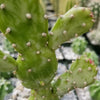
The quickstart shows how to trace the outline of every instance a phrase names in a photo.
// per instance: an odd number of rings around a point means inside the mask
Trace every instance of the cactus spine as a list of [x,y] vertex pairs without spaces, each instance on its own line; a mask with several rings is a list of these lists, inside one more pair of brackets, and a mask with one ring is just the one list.
[[[48,17],[49,16],[45,15],[44,11],[41,6],[39,0],[0,0],[0,28],[9,41],[11,41],[12,45],[19,53],[19,55],[16,61],[12,58],[8,56],[7,59],[1,51],[0,56],[0,61],[1,65],[0,67],[0,71],[6,71],[10,70],[11,71],[16,70],[16,75],[22,82],[25,87],[33,89],[32,90],[32,96],[28,99],[31,100],[58,100],[58,95],[51,91],[54,91],[53,87],[51,86],[51,82],[53,79],[55,75],[55,73],[57,69],[57,60],[55,54],[54,49],[58,48],[59,45],[67,40],[71,40],[70,39],[75,37],[76,33],[79,36],[86,32],[92,27],[93,23],[93,17],[91,16],[91,12],[89,9],[85,8],[77,7],[73,8],[64,15],[60,16],[60,18],[58,19],[50,33],[48,33]],[[80,60],[79,62],[75,61],[80,64],[80,62],[85,64],[93,70],[94,71],[88,71],[88,73],[86,67],[85,69],[89,76],[85,76],[83,80],[81,80],[81,78],[74,77],[73,79],[79,82],[76,87],[84,87],[83,81],[84,82],[86,78],[87,85],[86,83],[85,86],[88,85],[94,81],[93,77],[95,76],[97,72],[95,66],[88,63],[85,63],[84,60]],[[77,73],[77,70],[72,69],[76,67],[76,66],[77,65],[73,64],[70,70],[71,70],[75,73]],[[87,78],[93,75],[88,82]],[[64,78],[66,75],[67,78],[66,72],[62,78]],[[67,76],[71,79],[72,76]],[[66,82],[66,84],[68,87],[69,85]],[[78,69],[81,66],[77,66]],[[80,75],[84,75],[84,73]],[[64,87],[65,83],[64,81]],[[70,86],[71,87],[74,85]]]

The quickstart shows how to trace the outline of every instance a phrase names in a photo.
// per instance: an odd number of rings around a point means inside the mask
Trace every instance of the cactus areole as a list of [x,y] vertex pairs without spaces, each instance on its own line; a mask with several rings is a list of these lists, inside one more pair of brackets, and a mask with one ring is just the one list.
[[[65,14],[58,18],[58,20],[57,21],[49,34],[48,29],[48,16],[46,15],[45,14],[43,9],[39,0],[0,0],[0,29],[5,36],[12,44],[12,45],[19,53],[17,60],[15,60],[11,57],[10,56],[5,54],[1,51],[0,52],[0,70],[1,72],[8,71],[14,71],[16,72],[16,76],[21,80],[23,85],[28,88],[32,89],[32,93],[29,99],[30,100],[59,100],[59,96],[62,96],[67,92],[75,87],[78,88],[76,87],[82,88],[94,82],[94,78],[96,75],[97,71],[96,66],[90,63],[89,62],[87,58],[83,57],[75,61],[72,65],[69,71],[69,73],[64,73],[59,79],[55,80],[52,79],[54,78],[57,68],[57,60],[55,55],[55,51],[59,46],[59,45],[68,40],[75,37],[77,33],[77,36],[81,35],[86,32],[92,27],[94,19],[89,15],[91,15],[91,11],[89,9],[81,7],[74,7]],[[67,82],[68,80],[69,78],[69,83]]]

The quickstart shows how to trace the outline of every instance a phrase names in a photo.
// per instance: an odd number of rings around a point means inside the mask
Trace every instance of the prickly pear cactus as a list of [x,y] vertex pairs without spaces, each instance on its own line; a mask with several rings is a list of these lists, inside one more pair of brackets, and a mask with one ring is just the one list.
[[100,20],[100,3],[98,2],[94,2],[90,4],[89,5],[89,6],[91,9],[94,15],[95,21],[94,28],[97,28]]
[[[55,54],[55,49],[57,49],[59,45],[67,40],[69,40],[77,35],[77,36],[81,35],[86,32],[92,27],[94,20],[89,9],[80,7],[76,8],[78,7],[73,8],[64,15],[60,16],[49,34],[48,31],[48,17],[49,16],[45,15],[44,10],[43,10],[39,0],[0,0],[0,30],[2,31],[9,41],[11,41],[12,45],[19,53],[19,55],[16,61],[8,55],[6,55],[2,52],[0,52],[0,71],[16,71],[16,75],[21,81],[22,79],[22,83],[25,87],[33,89],[32,90],[32,96],[28,99],[31,100],[58,100],[58,96],[57,94],[53,92],[53,87],[51,86],[51,82],[53,79],[55,75],[55,73],[57,69],[57,60]],[[85,75],[84,79],[86,79],[90,76],[90,75],[94,77],[96,74],[96,70],[95,66],[91,66],[89,63],[88,65],[92,68],[93,67],[93,71],[89,72],[85,71],[87,72],[89,76]],[[87,85],[93,82],[95,80],[91,77],[89,81],[87,80]],[[83,87],[83,84],[79,84],[79,87]],[[74,66],[74,64],[72,68],[76,67]],[[82,62],[85,64],[83,61]]]

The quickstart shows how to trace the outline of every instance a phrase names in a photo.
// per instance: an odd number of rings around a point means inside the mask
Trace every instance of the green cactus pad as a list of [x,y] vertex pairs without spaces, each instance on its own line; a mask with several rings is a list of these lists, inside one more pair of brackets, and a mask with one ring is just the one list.
[[72,63],[71,68],[70,67],[69,71],[67,71],[58,78],[57,81],[55,81],[52,83],[54,87],[55,89],[56,87],[57,93],[60,97],[61,96],[67,92],[68,92],[73,89],[76,88],[83,88],[87,86],[88,85],[89,85],[95,81],[95,78],[97,74],[97,69],[93,62],[85,56],[80,57],[82,58],[76,60],[76,61]]
[[49,36],[50,40],[49,38],[49,47],[53,49],[57,49],[59,45],[60,45],[64,42],[70,40],[70,39],[76,37],[74,36],[79,36],[83,34],[84,33],[88,32],[89,30],[93,25],[93,18],[91,16],[91,11],[89,9],[81,7],[75,7],[70,10],[64,15],[63,15],[59,18],[58,19],[56,23],[52,29],[51,32],[53,33],[52,37],[50,34]]
[[13,71],[17,69],[17,64],[15,60],[10,56],[6,54],[4,54],[1,50],[0,53],[0,72],[2,72]]

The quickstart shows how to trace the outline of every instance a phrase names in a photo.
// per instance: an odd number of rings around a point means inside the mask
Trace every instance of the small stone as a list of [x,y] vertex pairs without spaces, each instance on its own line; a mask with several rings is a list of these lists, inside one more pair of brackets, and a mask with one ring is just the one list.
[[32,17],[33,16],[29,13],[27,13],[26,16],[27,19],[31,19]]
[[29,48],[31,46],[31,42],[27,42],[26,44]]
[[46,37],[48,35],[46,33],[42,33],[42,37]]
[[1,4],[0,7],[0,9],[5,9],[6,5],[5,7],[5,4]]

